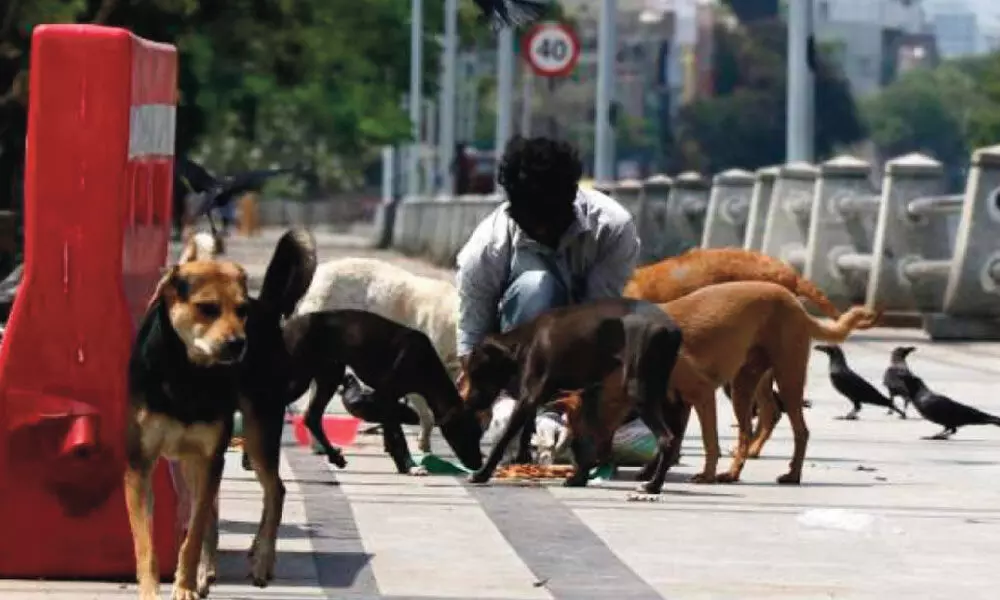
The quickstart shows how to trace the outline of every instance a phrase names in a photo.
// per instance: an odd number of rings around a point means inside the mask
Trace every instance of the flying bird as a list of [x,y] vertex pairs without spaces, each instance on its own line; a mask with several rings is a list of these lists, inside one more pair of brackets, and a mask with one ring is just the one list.
[[890,398],[885,397],[882,393],[858,374],[848,367],[843,351],[840,347],[831,345],[816,345],[815,349],[828,355],[830,362],[829,375],[833,387],[853,404],[853,409],[840,419],[855,420],[863,404],[868,404],[885,407],[899,414],[902,418],[906,418],[905,414],[896,407]]
[[235,198],[249,191],[258,190],[268,179],[280,175],[298,173],[299,169],[285,168],[239,172],[230,176],[216,177],[211,174],[202,166],[183,156],[175,161],[175,189],[180,188],[179,194],[194,193],[203,194],[202,203],[194,216],[206,215],[213,209],[224,207]]
[[530,23],[540,17],[545,12],[550,0],[475,0],[485,19],[494,31],[507,27],[517,27]]
[[909,372],[900,375],[900,380],[905,386],[913,404],[924,419],[940,425],[944,428],[940,433],[923,439],[945,440],[955,433],[958,428],[969,425],[986,425],[990,424],[1000,426],[1000,417],[989,414],[967,405],[962,404],[946,396],[932,392],[922,379]]

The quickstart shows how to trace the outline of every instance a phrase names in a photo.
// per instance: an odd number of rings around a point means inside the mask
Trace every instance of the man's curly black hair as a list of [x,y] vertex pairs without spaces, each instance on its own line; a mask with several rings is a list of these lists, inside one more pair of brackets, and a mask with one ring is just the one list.
[[505,190],[512,212],[521,212],[527,210],[540,215],[549,214],[554,211],[560,213],[573,204],[577,193],[578,184],[583,172],[582,164],[575,148],[566,142],[544,137],[526,138],[516,135],[507,144],[498,171],[498,183]]

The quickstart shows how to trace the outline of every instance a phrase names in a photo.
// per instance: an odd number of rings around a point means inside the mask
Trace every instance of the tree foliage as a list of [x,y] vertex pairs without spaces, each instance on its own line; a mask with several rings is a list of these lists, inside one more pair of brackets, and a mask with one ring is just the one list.
[[863,111],[871,132],[871,138],[882,155],[888,158],[911,152],[921,152],[949,164],[965,162],[969,154],[971,137],[969,127],[974,112],[978,113],[982,103],[973,78],[954,65],[945,65],[935,69],[921,69],[906,73],[879,93],[863,103]]
[[[715,97],[696,100],[681,110],[676,131],[675,169],[689,168],[712,172],[733,168],[752,169],[784,161],[786,134],[786,27],[779,19],[765,19],[735,27],[719,24],[714,32],[716,54]],[[865,130],[846,81],[831,60],[821,57],[815,73],[815,146],[817,157],[829,156],[839,145],[848,144],[863,138]]]
[[986,55],[947,61],[933,68],[921,68],[906,73],[864,103],[864,113],[872,133],[872,138],[882,158],[890,158],[897,155],[916,151],[930,155],[945,164],[952,187],[961,187],[971,154],[975,149],[1000,143],[1000,52]]
[[[274,164],[312,166],[318,174],[320,186],[329,189],[355,185],[365,162],[375,156],[378,146],[408,139],[412,132],[402,100],[409,86],[410,3],[398,0],[46,0],[6,0],[0,4],[0,117],[4,128],[0,129],[0,190],[9,206],[11,202],[10,180],[15,179],[22,165],[31,28],[40,23],[94,23],[125,27],[146,38],[176,44],[180,53],[177,153],[194,155],[209,167],[222,172]],[[443,2],[424,2],[424,91],[429,95],[435,93],[440,60],[437,34],[443,27]],[[473,2],[460,2],[460,28],[465,44],[490,36],[488,29],[478,23]]]

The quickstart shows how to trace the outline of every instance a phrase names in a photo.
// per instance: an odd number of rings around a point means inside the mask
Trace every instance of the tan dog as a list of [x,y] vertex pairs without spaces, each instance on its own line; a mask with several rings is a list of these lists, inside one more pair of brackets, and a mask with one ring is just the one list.
[[129,363],[129,411],[126,434],[127,466],[125,476],[126,501],[134,541],[140,597],[144,600],[159,599],[159,572],[153,546],[151,504],[151,475],[158,458],[162,456],[178,463],[191,503],[187,532],[180,549],[172,599],[191,600],[206,596],[215,577],[217,542],[217,510],[216,499],[223,468],[223,456],[231,437],[238,396],[238,366],[246,347],[245,329],[249,303],[246,272],[236,263],[192,260],[173,266],[162,279],[136,337]]
[[[808,299],[826,316],[833,319],[840,318],[840,312],[824,294],[810,281],[804,278],[791,266],[780,260],[759,252],[734,248],[720,248],[704,249],[696,248],[674,257],[636,269],[626,286],[622,295],[657,303],[667,303],[709,285],[735,281],[764,281],[780,285],[796,295]],[[760,437],[765,429],[773,429],[780,419],[781,413],[772,391],[764,386],[760,396],[755,398],[758,414],[756,439]],[[758,458],[763,445],[753,445],[749,458]]]
[[[661,306],[681,327],[683,339],[680,355],[672,373],[670,385],[672,401],[681,398],[695,409],[701,425],[705,456],[704,469],[691,480],[701,483],[738,481],[748,451],[750,404],[754,392],[768,392],[773,378],[782,394],[793,430],[795,449],[788,473],[778,478],[779,483],[799,483],[809,433],[802,414],[802,399],[811,339],[840,343],[855,329],[871,327],[878,315],[862,307],[852,308],[833,323],[820,321],[807,314],[795,297],[782,286],[764,282],[732,282],[709,286]],[[581,390],[565,392],[547,407],[566,414],[571,438],[590,438],[600,461],[609,460],[614,433],[628,410],[627,388],[619,370],[605,378],[598,398],[598,424],[590,424],[582,414],[588,396]],[[719,453],[715,394],[716,388],[729,381],[733,381],[733,405],[740,427],[740,442],[730,471],[717,478],[716,472]],[[646,475],[659,456],[643,470]]]
[[[749,452],[751,400],[757,391],[767,393],[773,376],[794,433],[794,452],[788,473],[778,478],[779,483],[799,483],[809,433],[803,418],[803,394],[811,342],[815,339],[830,343],[840,343],[854,330],[874,326],[878,313],[862,307],[853,307],[834,322],[823,322],[809,315],[794,295],[783,286],[774,283],[742,281],[708,286],[661,306],[681,328],[683,335],[682,350],[671,379],[671,392],[695,409],[701,425],[705,456],[704,470],[693,479],[702,483],[737,481]],[[715,391],[726,382],[732,382],[734,411],[739,425],[739,444],[729,472],[717,477],[716,470],[719,454]],[[763,437],[754,442],[759,446],[773,431],[773,426],[761,428]]]
[[637,268],[624,289],[623,296],[659,303],[667,303],[708,285],[736,281],[762,281],[777,284],[799,296],[806,298],[818,307],[823,315],[833,319],[840,318],[840,312],[822,292],[813,283],[801,276],[788,264],[780,260],[758,252],[734,248],[719,248],[705,249],[695,248],[675,257],[671,257],[654,264]]

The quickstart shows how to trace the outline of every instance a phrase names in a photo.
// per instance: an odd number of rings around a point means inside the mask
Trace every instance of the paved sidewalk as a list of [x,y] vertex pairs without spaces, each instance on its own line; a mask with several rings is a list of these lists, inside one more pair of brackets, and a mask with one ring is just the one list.
[[[581,489],[496,483],[476,488],[453,476],[408,477],[393,473],[379,436],[359,435],[357,444],[346,449],[349,467],[339,472],[303,448],[287,447],[281,468],[288,488],[275,583],[263,590],[249,586],[245,554],[260,513],[260,492],[249,473],[241,471],[237,454],[229,454],[222,494],[222,578],[211,598],[336,599],[380,599],[384,598],[532,600],[735,599],[850,599],[991,600],[997,597],[1000,540],[1000,427],[969,427],[949,441],[921,440],[940,429],[912,415],[905,421],[868,406],[855,422],[834,420],[851,406],[830,387],[825,356],[815,352],[810,363],[807,395],[815,404],[805,415],[812,433],[801,487],[776,486],[774,479],[786,469],[793,444],[784,419],[759,460],[749,462],[739,484],[708,486],[686,483],[702,464],[698,422],[692,418],[680,465],[672,470],[660,501],[649,503],[626,502],[630,481],[607,482]],[[859,333],[844,345],[849,364],[869,380],[879,381],[893,345],[915,344],[910,366],[938,391],[999,415],[1000,343],[932,344],[920,332],[885,329]],[[2,600],[135,598],[135,586],[102,583],[0,581]],[[735,442],[728,403],[720,397],[720,444],[726,449]],[[321,247],[321,258],[361,251]],[[436,435],[434,449],[443,453],[447,447]]]

